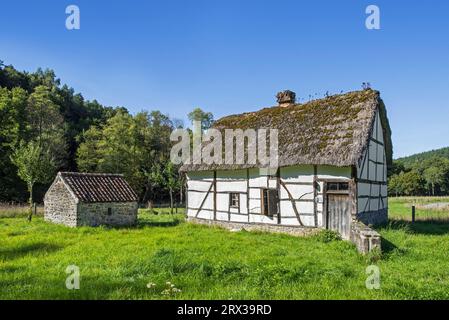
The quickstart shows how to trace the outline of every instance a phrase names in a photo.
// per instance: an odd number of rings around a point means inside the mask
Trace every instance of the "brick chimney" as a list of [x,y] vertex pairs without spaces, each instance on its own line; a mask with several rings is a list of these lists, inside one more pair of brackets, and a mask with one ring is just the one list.
[[279,107],[287,107],[296,103],[296,93],[289,90],[278,92],[276,96]]

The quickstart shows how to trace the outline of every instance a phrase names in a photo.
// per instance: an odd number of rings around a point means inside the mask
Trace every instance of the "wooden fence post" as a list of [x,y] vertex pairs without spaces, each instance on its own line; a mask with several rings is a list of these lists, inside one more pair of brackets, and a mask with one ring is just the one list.
[[414,206],[412,206],[412,223],[416,222],[415,221],[416,213],[416,207]]

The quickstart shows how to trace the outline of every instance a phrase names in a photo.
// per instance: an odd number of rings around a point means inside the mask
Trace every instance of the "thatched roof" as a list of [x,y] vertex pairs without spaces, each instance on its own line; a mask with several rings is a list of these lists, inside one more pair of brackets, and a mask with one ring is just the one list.
[[134,202],[138,201],[138,197],[134,191],[123,177],[123,175],[117,174],[87,173],[63,172],[59,172],[58,175],[81,202],[91,203],[98,202]]
[[[385,106],[378,91],[369,89],[336,95],[302,104],[295,104],[285,107],[277,106],[263,109],[259,111],[224,117],[215,122],[214,127],[220,130],[229,129],[279,129],[279,166],[283,167],[304,164],[342,166],[356,166],[367,147],[375,119],[376,111],[379,111],[383,130],[388,164],[392,162],[392,151],[391,132],[387,118]],[[180,171],[199,171],[220,169],[225,170],[241,169],[254,167],[258,165],[228,165],[224,164],[218,164],[183,165]]]

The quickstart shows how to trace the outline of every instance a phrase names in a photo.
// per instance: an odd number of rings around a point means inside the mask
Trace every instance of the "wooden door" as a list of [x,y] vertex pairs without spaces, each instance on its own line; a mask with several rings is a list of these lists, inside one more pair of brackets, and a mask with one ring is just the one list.
[[344,239],[349,239],[350,233],[350,225],[351,221],[350,216],[350,206],[349,195],[345,194],[327,194],[327,229],[336,231],[340,233]]

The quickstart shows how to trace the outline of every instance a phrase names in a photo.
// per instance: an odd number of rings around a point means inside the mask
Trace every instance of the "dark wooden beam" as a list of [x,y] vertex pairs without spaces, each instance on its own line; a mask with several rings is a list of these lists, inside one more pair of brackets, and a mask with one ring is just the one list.
[[280,180],[281,186],[283,186],[287,193],[292,204],[293,209],[300,225],[303,226],[304,226],[303,221],[302,223],[301,218],[296,206],[296,202],[295,202],[293,197],[291,193],[290,192],[287,187],[281,179]]
[[357,179],[356,182],[358,183],[362,183],[378,185],[387,185],[387,182],[383,182],[373,181],[365,179]]
[[276,178],[276,185],[278,197],[278,201],[277,206],[278,206],[277,219],[277,223],[280,224],[281,224],[281,204],[280,200],[281,198],[280,181],[281,177],[280,176],[280,168],[277,169]]
[[212,182],[211,184],[208,191],[207,192],[201,203],[199,208],[198,209],[196,215],[195,213],[195,218],[197,217],[200,211],[201,211],[204,204],[210,192],[214,185]]
[[384,145],[385,144],[380,141],[376,139],[371,137],[370,140],[371,141],[379,145],[384,146]]

